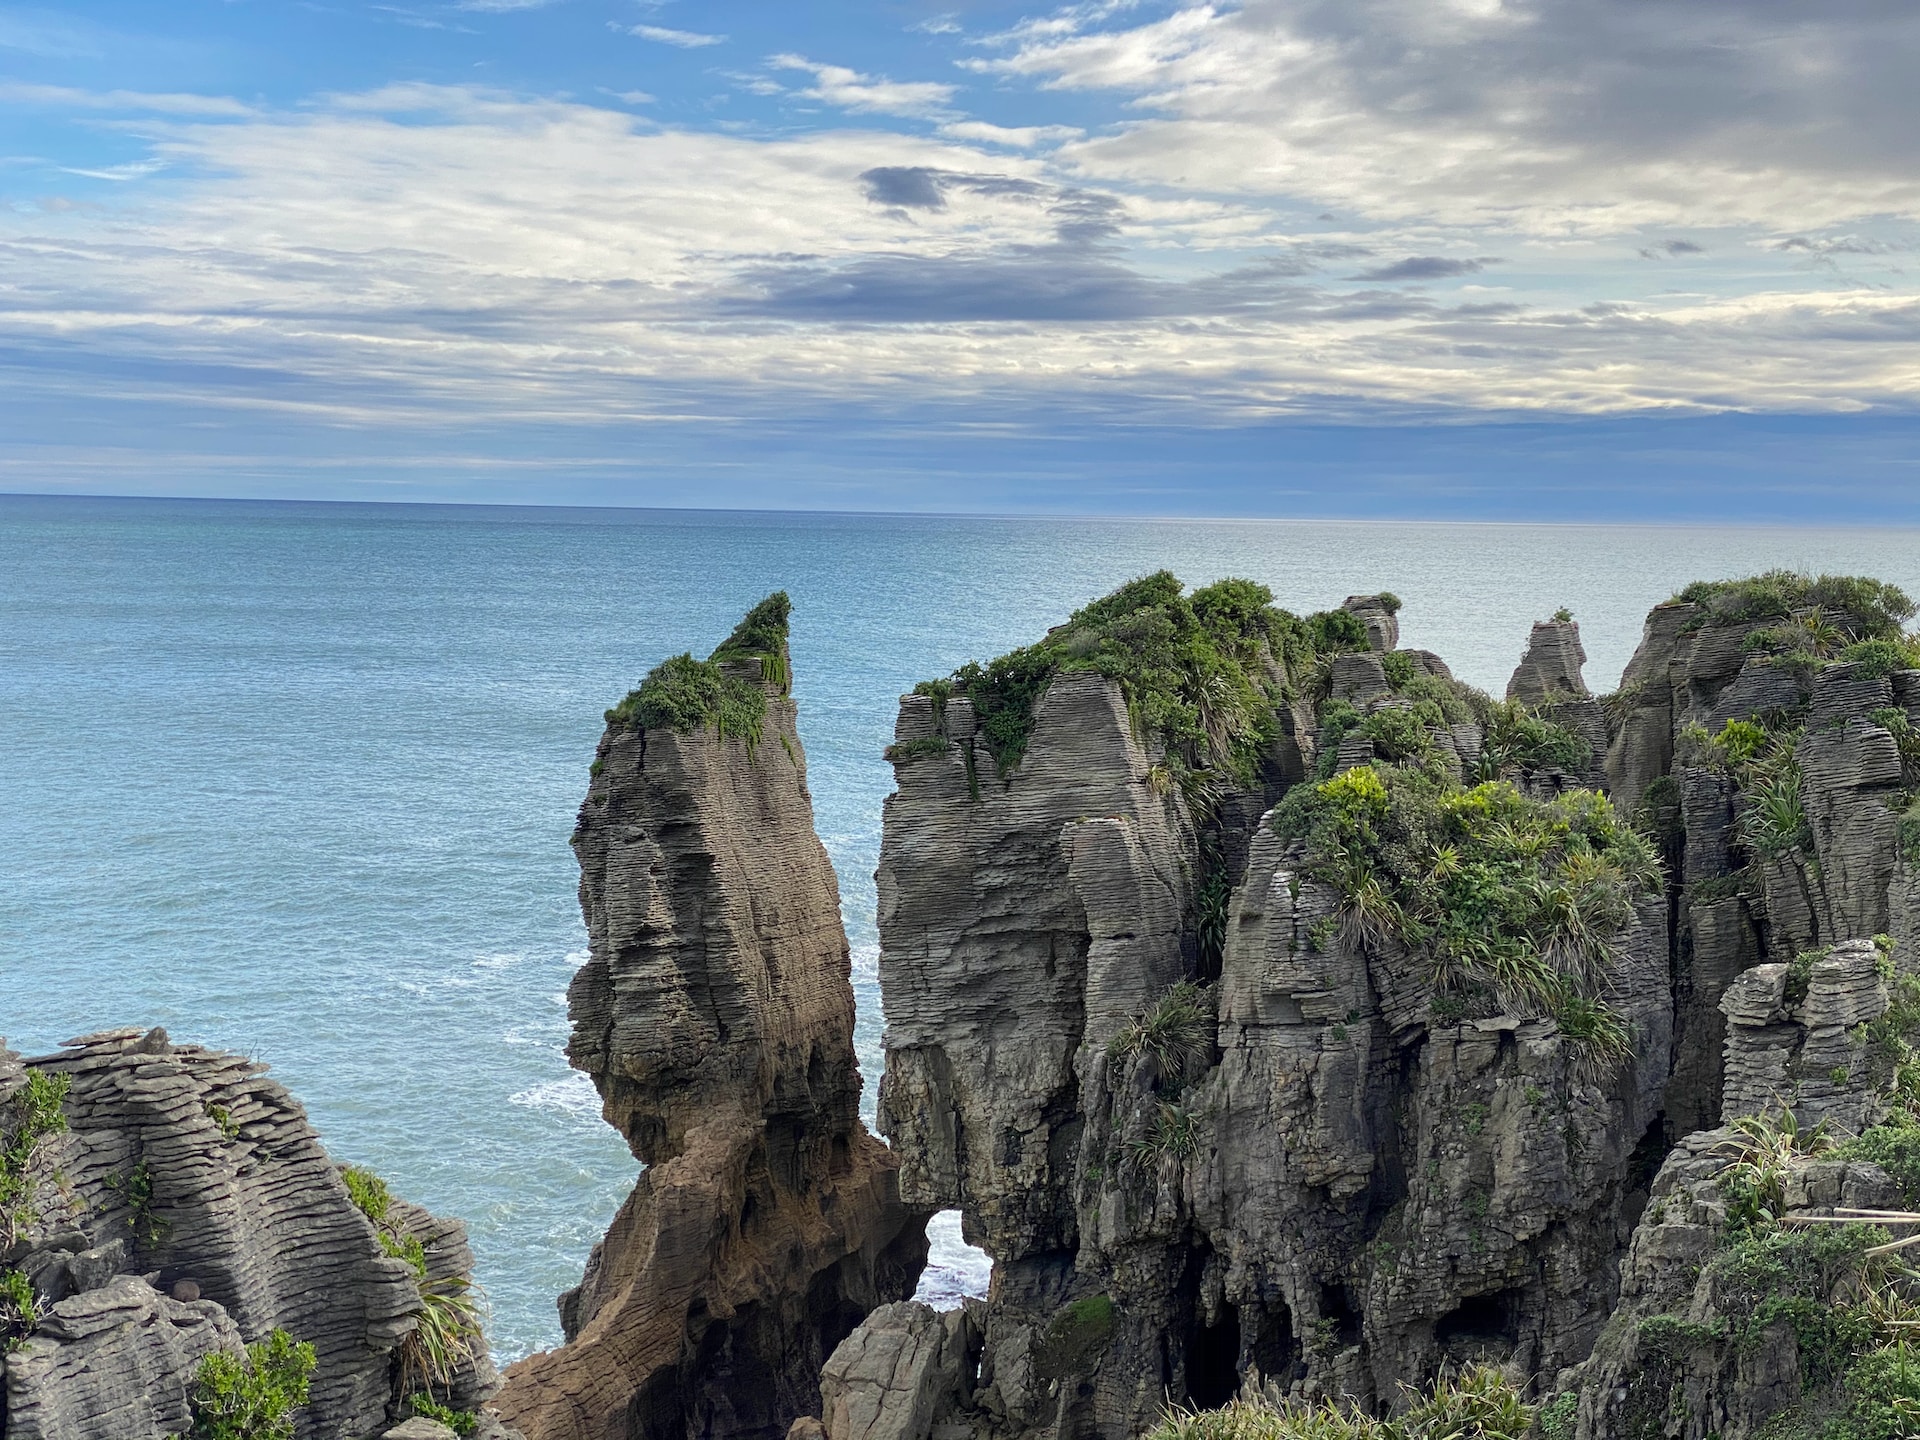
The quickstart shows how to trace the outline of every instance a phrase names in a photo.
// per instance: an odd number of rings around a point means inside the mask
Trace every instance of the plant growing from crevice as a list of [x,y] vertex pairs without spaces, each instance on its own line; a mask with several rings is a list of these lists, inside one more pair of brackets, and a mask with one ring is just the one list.
[[340,1167],[340,1174],[351,1201],[371,1223],[380,1246],[389,1257],[403,1261],[412,1270],[421,1305],[415,1328],[401,1342],[399,1353],[403,1384],[428,1388],[449,1383],[460,1368],[478,1355],[484,1342],[484,1314],[476,1287],[461,1276],[433,1276],[422,1240],[403,1231],[393,1218],[394,1199],[385,1180],[367,1168],[349,1164]]
[[39,1313],[34,1287],[27,1276],[18,1270],[0,1270],[0,1355],[19,1349],[38,1327]]
[[197,1370],[191,1400],[194,1440],[291,1440],[295,1433],[294,1412],[308,1403],[311,1378],[318,1364],[314,1345],[296,1341],[287,1331],[275,1328],[262,1340],[246,1347],[244,1353],[219,1351],[205,1357]]
[[155,1181],[149,1164],[143,1157],[125,1174],[115,1173],[108,1176],[105,1183],[109,1189],[119,1194],[128,1208],[127,1225],[143,1246],[152,1250],[163,1243],[169,1230],[169,1224],[155,1213]]
[[1213,993],[1209,988],[1189,981],[1174,985],[1153,1008],[1121,1029],[1109,1042],[1107,1052],[1110,1059],[1130,1059],[1145,1055],[1152,1056],[1158,1071],[1161,1093],[1172,1096],[1212,1064],[1216,1024]]
[[41,1143],[52,1135],[68,1130],[64,1107],[71,1085],[70,1076],[31,1069],[7,1106],[12,1111],[10,1132],[0,1150],[0,1237],[5,1239],[0,1249],[10,1248],[22,1233],[37,1223],[40,1217],[36,1201],[33,1163]]
[[410,1395],[407,1404],[413,1415],[447,1426],[456,1436],[467,1437],[477,1433],[479,1416],[473,1411],[456,1409],[436,1401],[430,1393],[421,1392]]
[[1786,1182],[1797,1161],[1831,1151],[1835,1144],[1824,1123],[1804,1128],[1791,1108],[1782,1104],[1778,1113],[1740,1116],[1727,1123],[1734,1134],[1716,1146],[1716,1153],[1732,1157],[1732,1162],[1719,1175],[1719,1185],[1728,1202],[1729,1214],[1737,1224],[1751,1225],[1775,1220],[1786,1213]]

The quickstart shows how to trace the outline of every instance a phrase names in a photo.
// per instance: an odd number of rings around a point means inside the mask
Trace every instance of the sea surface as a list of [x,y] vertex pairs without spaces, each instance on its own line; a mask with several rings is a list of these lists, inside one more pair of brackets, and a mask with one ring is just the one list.
[[[667,654],[711,649],[747,607],[777,587],[792,594],[795,685],[820,830],[838,871],[853,956],[869,1110],[882,1056],[873,883],[896,697],[915,682],[1033,639],[1086,599],[1163,565],[1193,584],[1247,575],[1301,613],[1385,588],[1402,596],[1403,643],[1439,651],[1465,681],[1501,692],[1534,621],[1565,605],[1581,620],[1593,688],[1611,689],[1638,639],[1646,610],[1687,582],[1778,566],[1875,574],[1920,594],[1920,531],[968,518],[0,497],[0,1035],[28,1054],[109,1025],[149,1025],[265,1060],[305,1103],[333,1155],[376,1167],[406,1196],[469,1220],[503,1360],[558,1341],[554,1295],[571,1284],[638,1170],[585,1079],[565,1066],[565,988],[585,949],[568,838],[606,708]],[[944,1304],[984,1286],[986,1266],[948,1216],[935,1220],[936,1259],[922,1294]]]

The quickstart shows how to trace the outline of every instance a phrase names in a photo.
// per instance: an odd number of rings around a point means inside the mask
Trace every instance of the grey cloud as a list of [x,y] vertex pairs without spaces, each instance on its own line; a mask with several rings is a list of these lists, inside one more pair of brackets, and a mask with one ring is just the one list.
[[941,180],[943,172],[925,167],[876,167],[860,174],[867,198],[874,203],[892,207],[933,211],[943,210],[947,206]]
[[998,254],[968,257],[872,256],[848,265],[801,264],[757,267],[741,277],[741,287],[720,305],[727,312],[799,320],[877,324],[996,322],[1108,322],[1234,314],[1348,320],[1426,314],[1425,302],[1385,296],[1324,298],[1298,280],[1312,268],[1309,262],[1283,256],[1190,281],[1166,281],[1143,275],[1094,247],[1062,245],[1010,248]]
[[1457,258],[1433,256],[1416,256],[1361,272],[1349,278],[1361,281],[1385,282],[1400,281],[1424,281],[1451,278],[1480,272],[1497,257]]
[[1705,253],[1704,247],[1694,242],[1681,238],[1674,238],[1642,248],[1638,252],[1644,259],[1657,260]]
[[1803,236],[1793,236],[1776,242],[1771,248],[1783,252],[1795,252],[1822,257],[1839,254],[1852,255],[1883,255],[1893,253],[1899,248],[1885,242],[1853,236],[1818,238]]

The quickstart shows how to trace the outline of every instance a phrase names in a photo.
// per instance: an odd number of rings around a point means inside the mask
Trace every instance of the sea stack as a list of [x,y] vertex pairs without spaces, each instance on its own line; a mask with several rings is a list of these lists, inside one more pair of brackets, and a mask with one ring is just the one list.
[[816,833],[790,681],[786,595],[758,604],[708,660],[670,658],[609,714],[574,837],[591,956],[572,983],[570,1058],[599,1088],[605,1114],[646,1167],[575,1289],[560,1299],[566,1344],[513,1366],[498,1407],[533,1440],[659,1440],[690,1435],[780,1440],[796,1416],[819,1413],[819,1377],[826,1358],[874,1306],[910,1296],[926,1257],[925,1213],[901,1205],[894,1159],[861,1123],[849,955],[834,872]]

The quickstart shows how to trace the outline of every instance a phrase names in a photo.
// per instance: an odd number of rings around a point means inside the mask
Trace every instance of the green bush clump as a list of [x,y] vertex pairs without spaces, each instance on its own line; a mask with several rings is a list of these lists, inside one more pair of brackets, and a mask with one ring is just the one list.
[[1905,1109],[1896,1109],[1886,1122],[1866,1129],[1860,1136],[1843,1142],[1835,1152],[1841,1158],[1858,1160],[1880,1166],[1899,1186],[1908,1206],[1920,1206],[1920,1121],[1915,1121]]
[[0,1241],[0,1249],[9,1248],[16,1238],[39,1220],[30,1165],[39,1146],[48,1136],[68,1130],[63,1106],[71,1085],[70,1076],[34,1070],[27,1073],[25,1084],[12,1096],[12,1133],[0,1147]]
[[1839,654],[1840,661],[1859,664],[1866,675],[1876,678],[1886,677],[1896,671],[1920,668],[1920,643],[1908,635],[1860,640],[1846,646]]
[[1903,1341],[1877,1348],[1860,1357],[1847,1372],[1844,1388],[1848,1399],[1847,1420],[1851,1432],[1844,1440],[1910,1440],[1920,1433],[1920,1358]]
[[248,1346],[244,1354],[217,1352],[204,1358],[197,1372],[192,1400],[194,1440],[292,1440],[294,1432],[293,1412],[308,1402],[311,1376],[318,1362],[313,1345],[296,1341],[286,1330],[273,1329],[265,1340]]
[[438,1402],[429,1394],[423,1392],[412,1395],[407,1402],[414,1415],[437,1422],[446,1426],[458,1436],[465,1437],[473,1435],[478,1428],[479,1418],[474,1411],[458,1410]]
[[1216,1411],[1171,1408],[1147,1440],[1520,1440],[1534,1423],[1535,1410],[1497,1368],[1474,1364],[1455,1376],[1440,1378],[1429,1395],[1407,1390],[1401,1413],[1382,1420],[1350,1405],[1328,1400],[1313,1402],[1289,1400],[1278,1406],[1238,1398]]
[[791,605],[785,592],[776,592],[755,606],[706,661],[695,660],[690,652],[668,658],[655,667],[619,704],[606,712],[607,724],[669,729],[687,734],[712,725],[721,736],[745,739],[751,745],[759,740],[766,711],[766,692],[760,683],[727,673],[726,662],[759,658],[764,682],[784,687],[788,681],[782,657]]
[[1280,835],[1306,841],[1306,873],[1335,887],[1343,897],[1342,923],[1361,941],[1391,937],[1424,958],[1435,997],[1483,998],[1505,1009],[1551,1017],[1596,1060],[1608,1063],[1627,1054],[1632,1037],[1605,999],[1615,972],[1614,942],[1634,918],[1637,902],[1661,887],[1663,875],[1651,843],[1619,818],[1604,795],[1582,790],[1540,802],[1497,780],[1467,790],[1416,770],[1362,766],[1320,784],[1296,786],[1271,821]]
[[1185,1082],[1203,1072],[1212,1063],[1216,1026],[1213,994],[1208,988],[1188,981],[1173,986],[1152,1009],[1120,1030],[1107,1045],[1109,1059],[1131,1058],[1145,1054],[1153,1057],[1159,1069],[1162,1094],[1175,1095]]
[[1903,625],[1916,614],[1916,605],[1897,587],[1867,577],[1813,576],[1785,570],[1776,570],[1741,579],[1692,583],[1672,599],[1701,607],[1686,628],[1697,629],[1706,625],[1793,619],[1798,613],[1817,609],[1850,640],[1898,638]]
[[1759,1345],[1767,1328],[1784,1319],[1793,1328],[1800,1349],[1803,1383],[1809,1391],[1828,1384],[1841,1375],[1855,1355],[1873,1346],[1877,1327],[1863,1305],[1836,1303],[1833,1297],[1843,1281],[1859,1274],[1866,1251],[1889,1240],[1885,1229],[1868,1225],[1784,1227],[1765,1222],[1735,1231],[1708,1264],[1716,1312],[1729,1318],[1731,1339],[1743,1351]]
[[37,1327],[39,1316],[35,1292],[29,1278],[18,1270],[0,1270],[0,1356],[19,1348]]
[[1591,768],[1594,754],[1588,742],[1565,728],[1534,715],[1519,701],[1500,701],[1489,705],[1480,763],[1483,778],[1494,779],[1510,768],[1530,770],[1551,767],[1577,773]]
[[1258,753],[1274,734],[1276,700],[1267,666],[1280,659],[1294,675],[1325,655],[1368,647],[1364,625],[1344,610],[1300,619],[1272,606],[1270,590],[1249,580],[1227,579],[1188,594],[1174,575],[1164,570],[1131,582],[1080,609],[1042,640],[984,663],[970,662],[943,681],[924,682],[915,690],[935,697],[937,707],[953,695],[971,699],[979,732],[1002,776],[1019,764],[1031,735],[1035,707],[1056,673],[1092,670],[1120,683],[1134,723],[1140,733],[1156,735],[1191,768],[1218,768],[1240,780],[1250,778]]

